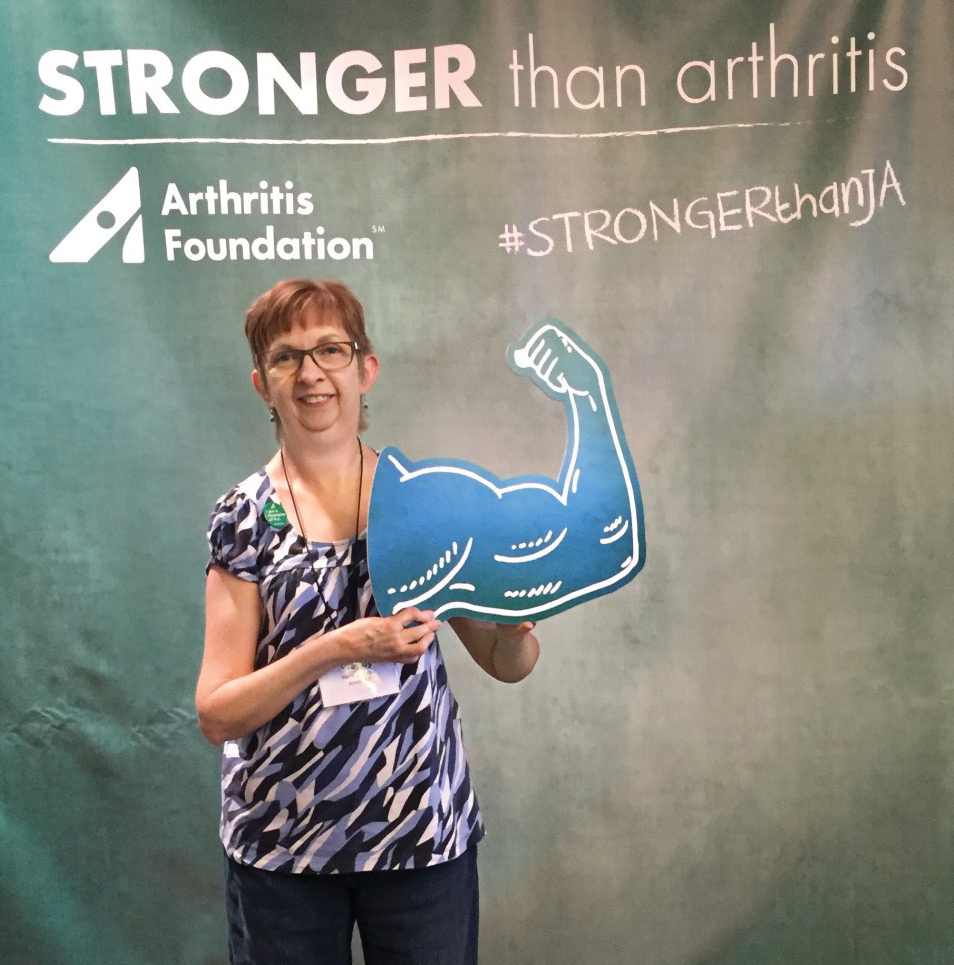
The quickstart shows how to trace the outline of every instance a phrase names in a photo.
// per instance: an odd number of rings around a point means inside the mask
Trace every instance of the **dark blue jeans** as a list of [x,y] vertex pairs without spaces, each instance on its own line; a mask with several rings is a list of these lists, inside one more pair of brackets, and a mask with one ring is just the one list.
[[478,899],[476,844],[455,860],[420,869],[329,874],[298,874],[258,870],[226,858],[225,872],[230,962],[234,965],[350,965],[352,931],[357,924],[367,965],[477,965]]

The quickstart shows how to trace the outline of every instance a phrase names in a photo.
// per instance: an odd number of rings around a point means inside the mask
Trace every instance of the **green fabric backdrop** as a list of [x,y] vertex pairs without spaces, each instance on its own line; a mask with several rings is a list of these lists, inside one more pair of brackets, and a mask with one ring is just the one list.
[[[563,450],[562,412],[505,367],[505,345],[539,316],[563,318],[608,360],[644,495],[647,567],[625,590],[541,624],[542,660],[529,681],[509,689],[481,675],[448,632],[443,639],[489,834],[482,849],[484,963],[616,965],[942,965],[954,957],[952,628],[952,113],[954,20],[948,0],[750,0],[552,5],[494,0],[407,5],[201,0],[45,0],[2,8],[2,259],[0,599],[0,959],[13,965],[211,965],[225,961],[217,822],[217,752],[198,735],[191,698],[201,650],[204,528],[214,498],[269,458],[275,441],[251,385],[241,325],[251,298],[282,276],[342,277],[363,297],[383,371],[371,399],[369,443],[480,462],[499,475],[558,471]],[[277,237],[369,238],[361,258],[211,261],[166,256],[166,238],[261,237],[270,224]],[[172,184],[185,196],[223,181],[236,192],[289,182],[311,196],[311,214],[161,214]],[[88,263],[51,263],[49,253],[131,167],[140,183],[135,213]],[[377,109],[356,115],[334,106],[325,75],[339,53],[372,52],[388,87]],[[256,53],[272,53],[298,81],[301,51],[317,53],[316,114],[303,114],[279,87],[274,115],[260,113]],[[133,113],[128,50],[172,66],[166,95],[180,113]],[[435,47],[473,53],[473,74],[439,107]],[[395,50],[407,73],[426,110],[395,111]],[[57,49],[77,57],[57,90],[41,79],[40,60]],[[844,183],[850,209],[790,219],[797,192],[844,205]],[[251,85],[242,107],[215,116],[190,104],[222,105],[242,73]],[[142,214],[144,261],[123,263],[123,244]],[[201,70],[203,50],[229,54],[242,71]],[[354,99],[362,71],[352,66],[342,88]]]

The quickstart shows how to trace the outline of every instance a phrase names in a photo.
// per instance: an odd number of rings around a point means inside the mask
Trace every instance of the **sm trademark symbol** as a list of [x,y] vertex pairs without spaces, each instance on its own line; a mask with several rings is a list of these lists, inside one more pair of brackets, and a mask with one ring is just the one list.
[[385,225],[376,224],[372,226],[372,233],[376,234],[385,233]]

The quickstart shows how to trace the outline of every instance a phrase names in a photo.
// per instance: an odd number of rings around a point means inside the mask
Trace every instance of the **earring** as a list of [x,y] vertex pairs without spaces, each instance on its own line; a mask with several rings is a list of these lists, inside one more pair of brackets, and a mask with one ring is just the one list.
[[277,410],[274,408],[269,408],[269,421],[273,424],[277,422]]
[[362,410],[367,411],[369,407],[366,396],[362,395],[361,398],[361,406]]

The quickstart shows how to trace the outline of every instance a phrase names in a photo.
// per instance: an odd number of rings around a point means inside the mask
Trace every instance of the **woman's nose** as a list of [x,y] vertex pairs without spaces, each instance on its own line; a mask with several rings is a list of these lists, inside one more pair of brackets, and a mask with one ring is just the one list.
[[320,380],[325,378],[324,370],[317,364],[313,356],[309,353],[303,357],[301,366],[299,370],[299,378],[309,380]]

